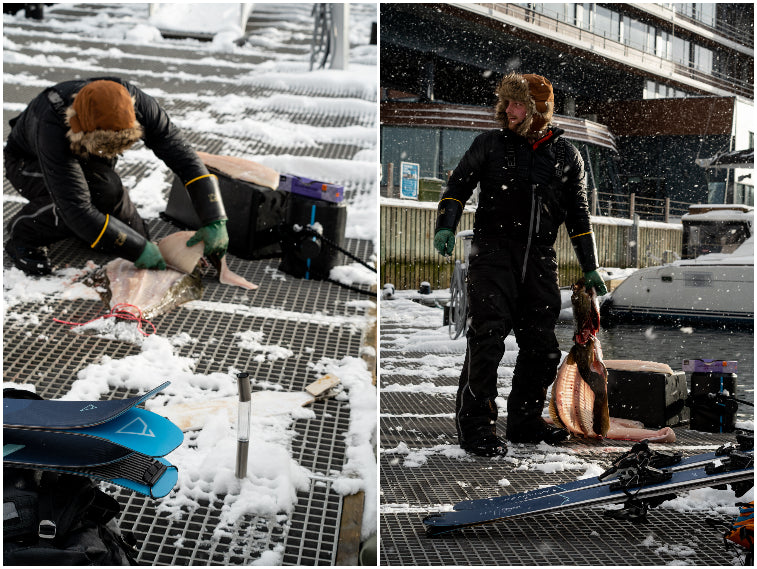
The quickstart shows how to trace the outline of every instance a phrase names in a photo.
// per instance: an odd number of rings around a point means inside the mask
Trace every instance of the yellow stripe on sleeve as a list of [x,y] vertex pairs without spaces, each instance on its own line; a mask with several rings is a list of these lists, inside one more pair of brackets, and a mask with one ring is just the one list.
[[207,174],[195,178],[191,180],[185,184],[185,187],[187,187],[191,184],[200,179],[208,177],[216,177],[215,175],[211,174]]
[[585,233],[573,236],[570,238],[573,239],[584,235],[588,235],[592,234],[592,231],[588,231],[590,232],[585,232]]
[[94,248],[98,243],[104,234],[108,225],[109,221],[109,214],[106,214],[106,218],[105,223],[100,233],[96,239],[91,245],[91,248]]
[[464,204],[458,200],[454,198],[448,197],[449,198],[444,198],[439,202],[446,200],[453,200],[458,202],[463,208],[464,206]]

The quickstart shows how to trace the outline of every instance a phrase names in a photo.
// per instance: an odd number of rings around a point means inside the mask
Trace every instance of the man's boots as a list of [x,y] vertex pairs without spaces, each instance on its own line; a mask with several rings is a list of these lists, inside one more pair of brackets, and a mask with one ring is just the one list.
[[5,245],[5,250],[14,262],[14,265],[28,275],[37,276],[42,276],[51,274],[52,270],[46,247],[30,247],[16,242],[11,238]]
[[548,424],[541,418],[546,398],[547,388],[535,388],[530,385],[523,389],[516,389],[515,384],[507,401],[508,416],[506,430],[506,437],[508,441],[515,443],[536,443],[544,441],[549,444],[557,444],[566,440],[569,436],[569,431]]

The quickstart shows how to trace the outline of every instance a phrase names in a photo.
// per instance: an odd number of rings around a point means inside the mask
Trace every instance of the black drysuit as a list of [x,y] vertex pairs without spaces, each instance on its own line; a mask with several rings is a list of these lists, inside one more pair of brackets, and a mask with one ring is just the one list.
[[[6,177],[22,196],[30,200],[11,221],[9,229],[12,239],[31,247],[44,246],[75,235],[93,248],[133,261],[139,257],[149,237],[144,223],[114,170],[117,160],[94,156],[83,158],[72,153],[66,133],[65,110],[71,106],[74,96],[84,85],[96,79],[66,81],[48,88],[32,100],[22,114],[11,120],[12,129],[5,148]],[[135,100],[135,115],[143,130],[142,140],[185,184],[203,225],[226,217],[215,179],[208,176],[208,170],[156,100],[128,82],[115,78],[103,78],[122,84]]]
[[508,130],[492,130],[477,137],[452,174],[439,204],[436,231],[443,228],[455,230],[466,202],[478,183],[480,190],[474,225],[474,233],[468,265],[469,324],[466,355],[460,379],[456,404],[456,422],[460,444],[469,443],[496,433],[497,369],[505,350],[505,338],[513,330],[519,347],[512,383],[512,390],[507,401],[507,435],[538,429],[548,386],[554,381],[561,354],[554,332],[561,305],[557,274],[558,264],[553,246],[560,224],[565,223],[583,272],[597,269],[596,256],[587,201],[583,160],[575,147],[562,138],[562,130],[552,127],[544,138],[534,144]]

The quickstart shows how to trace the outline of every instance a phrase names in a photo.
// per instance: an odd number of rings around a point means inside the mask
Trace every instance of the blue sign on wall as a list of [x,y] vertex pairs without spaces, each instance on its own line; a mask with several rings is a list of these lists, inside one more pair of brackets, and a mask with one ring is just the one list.
[[419,164],[405,162],[401,162],[400,197],[406,199],[418,199],[419,181]]

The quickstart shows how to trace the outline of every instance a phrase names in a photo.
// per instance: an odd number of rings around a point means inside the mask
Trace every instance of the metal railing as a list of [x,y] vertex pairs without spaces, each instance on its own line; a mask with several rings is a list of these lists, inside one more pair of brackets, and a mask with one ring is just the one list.
[[638,196],[634,193],[627,195],[621,195],[604,192],[591,192],[590,197],[592,215],[629,219],[633,219],[637,213],[641,219],[652,221],[661,221],[668,222],[672,219],[679,218],[688,211],[690,202],[676,201],[669,198],[650,198]]
[[520,6],[508,3],[478,3],[481,7],[519,19],[554,33],[559,37],[591,42],[593,49],[599,48],[606,53],[621,58],[630,65],[642,66],[649,71],[657,69],[661,75],[668,76],[675,75],[697,81],[709,86],[724,90],[750,99],[754,99],[754,83],[740,78],[726,75],[717,71],[704,72],[693,67],[687,66],[634,47],[611,38],[563,21],[548,13],[539,12]]

